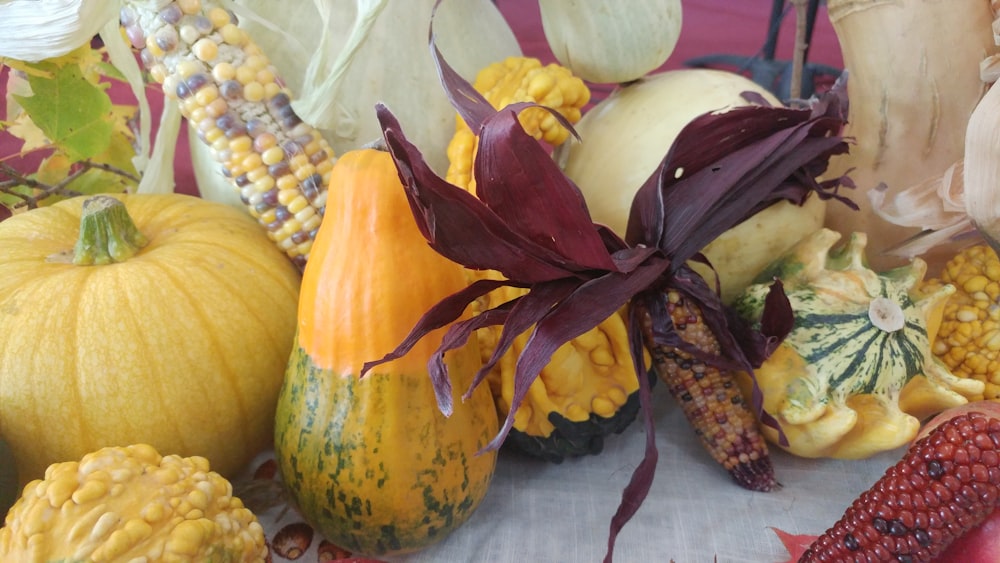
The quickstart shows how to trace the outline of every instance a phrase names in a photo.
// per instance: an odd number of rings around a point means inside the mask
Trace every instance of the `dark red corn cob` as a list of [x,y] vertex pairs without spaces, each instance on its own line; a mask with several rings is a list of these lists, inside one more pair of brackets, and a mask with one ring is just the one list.
[[978,412],[967,412],[943,422],[914,444],[903,459],[889,469],[872,487],[857,498],[837,523],[818,538],[800,558],[798,563],[888,561],[904,563],[932,562],[955,540],[985,520],[1000,503],[1000,419]]

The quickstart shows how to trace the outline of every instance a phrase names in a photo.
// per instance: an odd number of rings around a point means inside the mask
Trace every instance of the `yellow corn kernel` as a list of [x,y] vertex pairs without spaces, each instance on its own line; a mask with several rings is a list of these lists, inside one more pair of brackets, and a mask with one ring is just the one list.
[[283,90],[280,84],[276,82],[272,81],[264,84],[264,99],[270,99],[277,95]]
[[240,46],[244,44],[247,38],[245,33],[235,25],[231,23],[223,25],[219,32],[222,38],[225,43],[236,46]]
[[313,215],[302,221],[302,230],[306,232],[310,232],[314,231],[319,228],[322,220],[322,216],[315,212]]
[[307,208],[309,204],[305,197],[299,195],[290,202],[287,206],[288,211],[293,214],[296,214]]
[[273,177],[269,175],[266,175],[256,180],[252,181],[252,185],[255,191],[259,193],[264,193],[271,189],[275,186],[275,181]]
[[285,174],[276,180],[276,186],[279,191],[279,193],[284,192],[292,193],[293,192],[297,193],[299,182],[292,174]]
[[230,15],[226,10],[218,7],[213,7],[208,11],[207,16],[211,22],[214,28],[219,29],[228,24],[232,23]]
[[278,201],[280,205],[287,207],[293,201],[297,198],[301,196],[297,188],[290,190],[283,190],[279,191],[278,196]]
[[190,15],[199,13],[201,10],[201,4],[200,0],[177,0],[178,6],[184,14]]
[[229,106],[225,99],[217,97],[204,107],[205,113],[214,118],[222,117],[228,110]]
[[[302,223],[303,223],[303,230],[312,230],[305,228],[305,223],[309,220],[316,215],[316,211],[314,207],[308,205],[308,202],[306,202],[306,206],[297,212],[293,212],[295,219]],[[298,197],[297,199],[294,201],[298,201]]]
[[284,152],[280,147],[272,146],[262,152],[261,156],[262,160],[265,165],[271,165],[276,164],[284,160]]

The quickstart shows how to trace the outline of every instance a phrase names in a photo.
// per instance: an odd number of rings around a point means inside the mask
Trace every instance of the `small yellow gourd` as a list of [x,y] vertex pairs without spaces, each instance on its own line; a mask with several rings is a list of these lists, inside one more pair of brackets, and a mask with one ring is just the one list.
[[[616,312],[593,329],[559,347],[540,375],[531,385],[517,412],[506,443],[530,455],[557,462],[569,457],[599,453],[603,448],[605,436],[620,432],[634,421],[638,410],[638,382],[630,355],[625,320]],[[543,65],[538,59],[529,57],[509,57],[485,67],[479,72],[473,85],[493,107],[499,109],[511,103],[534,102],[556,111],[572,124],[578,122],[591,94],[586,84],[568,69],[558,64]],[[457,116],[455,134],[448,146],[449,167],[445,180],[472,193],[477,192],[473,172],[479,137]],[[513,400],[516,362],[531,333],[525,332],[515,338],[510,350],[494,365],[487,378],[501,417],[506,417]],[[518,115],[519,122],[529,135],[553,147],[562,145],[571,134],[550,112],[540,108],[527,108]],[[526,294],[523,288],[499,287],[472,304],[473,313],[478,313]],[[501,336],[502,327],[492,326],[477,331],[480,352],[484,362],[491,357]],[[466,270],[469,279],[502,279],[502,274],[492,270]]]
[[208,461],[201,457],[162,456],[150,445],[137,444],[123,447],[107,447],[85,455],[80,460],[55,463],[48,467],[43,478],[28,483],[0,529],[0,560],[21,563],[40,563],[52,561],[178,561],[263,563],[268,556],[263,530],[255,515],[233,496],[231,483],[211,469]]

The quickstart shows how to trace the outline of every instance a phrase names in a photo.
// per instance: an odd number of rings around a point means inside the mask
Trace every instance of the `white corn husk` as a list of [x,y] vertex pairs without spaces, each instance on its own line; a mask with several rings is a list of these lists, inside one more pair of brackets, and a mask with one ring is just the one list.
[[[428,45],[428,26],[437,0],[314,0],[292,10],[273,0],[236,0],[237,15],[243,9],[256,14],[256,18],[242,17],[241,23],[269,57],[293,93],[293,107],[302,119],[323,131],[337,155],[382,137],[373,111],[376,102],[384,102],[397,117],[411,139],[424,152],[434,169],[446,170],[445,148],[454,132],[455,113],[440,84]],[[450,65],[470,82],[482,67],[522,52],[512,30],[491,0],[443,0],[436,10],[434,28],[436,43]],[[263,19],[272,25],[260,24]]]
[[118,19],[119,2],[111,0],[0,0],[0,21],[4,30],[0,35],[0,56],[28,62],[35,62],[64,55],[90,41],[108,21]]
[[972,225],[996,248],[996,244],[1000,239],[1000,86],[994,82],[970,117],[967,130],[964,160],[965,174],[965,208]]
[[660,67],[674,50],[680,34],[682,21],[681,0],[539,0],[543,29],[548,43],[557,60],[585,80],[597,83],[620,83],[633,81]]
[[[428,44],[428,25],[437,0],[315,0],[301,3],[293,10],[275,0],[236,0],[232,7],[246,30],[269,58],[293,94],[293,107],[301,118],[321,131],[337,155],[363,146],[382,136],[374,112],[375,103],[384,102],[395,114],[411,140],[420,148],[431,167],[443,175],[447,168],[446,146],[454,133],[456,115],[440,83]],[[434,29],[437,44],[449,63],[466,79],[472,81],[482,67],[522,52],[512,30],[491,0],[442,0],[436,11]],[[201,196],[239,206],[232,188],[218,170],[217,162],[203,143],[191,142],[192,160]]]

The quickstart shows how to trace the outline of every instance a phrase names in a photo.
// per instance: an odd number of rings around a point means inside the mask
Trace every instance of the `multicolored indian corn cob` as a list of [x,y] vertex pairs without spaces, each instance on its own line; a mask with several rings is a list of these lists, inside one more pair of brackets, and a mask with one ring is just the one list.
[[203,142],[211,147],[224,175],[233,183],[250,213],[265,227],[271,239],[301,268],[305,263],[325,208],[326,186],[336,156],[317,130],[301,120],[292,107],[290,95],[268,58],[238,25],[234,14],[211,1],[178,0],[167,2],[126,1],[119,18],[130,43],[138,52],[151,80],[161,84],[166,98],[179,104],[180,110]]
[[852,503],[838,522],[812,543],[798,561],[802,563],[870,561],[896,561],[904,563],[929,563],[941,555],[952,542],[985,520],[1000,503],[1000,419],[982,412],[973,411],[959,414],[936,427],[912,445],[904,457]]
[[[650,349],[654,370],[678,402],[702,443],[714,459],[725,468],[739,485],[749,490],[770,491],[778,486],[767,445],[757,426],[755,417],[743,398],[733,373],[718,368],[675,346],[652,345]],[[683,298],[679,292],[667,289],[666,294],[666,306],[674,325],[675,333],[685,342],[706,355],[717,356],[720,351],[719,342],[703,318],[701,310],[697,305]],[[652,321],[645,314],[644,339],[647,343],[653,342]]]

